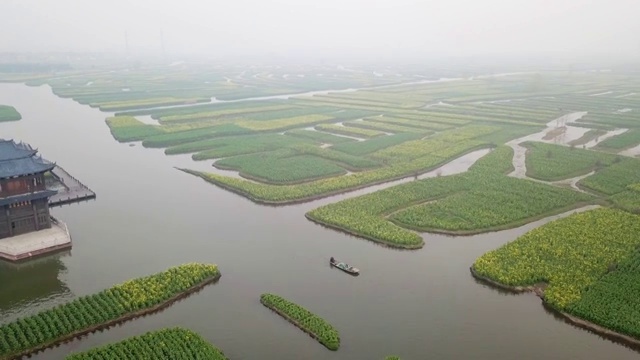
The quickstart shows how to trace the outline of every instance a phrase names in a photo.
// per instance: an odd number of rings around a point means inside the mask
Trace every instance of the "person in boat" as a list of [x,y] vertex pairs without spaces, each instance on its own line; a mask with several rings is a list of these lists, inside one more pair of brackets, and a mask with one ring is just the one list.
[[335,263],[335,259],[332,257],[331,256],[330,261],[331,263]]

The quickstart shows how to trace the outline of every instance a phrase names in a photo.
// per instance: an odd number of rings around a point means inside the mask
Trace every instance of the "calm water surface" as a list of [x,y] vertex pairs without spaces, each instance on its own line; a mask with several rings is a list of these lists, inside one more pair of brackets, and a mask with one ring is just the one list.
[[[223,275],[218,283],[160,313],[126,323],[36,355],[35,359],[61,359],[71,351],[80,351],[162,327],[185,326],[197,332],[222,349],[232,359],[379,359],[395,353],[407,359],[637,359],[638,353],[561,322],[544,311],[538,298],[531,294],[506,295],[475,282],[467,270],[475,258],[542,224],[545,220],[516,229],[470,237],[425,236],[426,246],[419,251],[398,251],[318,226],[304,218],[304,212],[340,197],[287,207],[261,206],[172,168],[176,166],[204,167],[206,163],[193,164],[187,156],[165,156],[162,150],[116,143],[104,122],[105,114],[69,100],[55,97],[48,87],[30,87],[14,84],[0,84],[0,103],[14,105],[23,116],[20,122],[0,124],[0,137],[28,141],[47,158],[59,164],[97,192],[97,200],[54,209],[52,214],[67,223],[73,236],[73,250],[18,266],[0,265],[0,321],[5,322],[77,296],[89,294],[131,278],[147,275],[177,264],[195,261],[217,263]],[[342,345],[333,353],[261,305],[259,294],[272,291],[307,307],[333,324],[340,332]],[[330,255],[348,261],[363,271],[357,279],[327,266]]]

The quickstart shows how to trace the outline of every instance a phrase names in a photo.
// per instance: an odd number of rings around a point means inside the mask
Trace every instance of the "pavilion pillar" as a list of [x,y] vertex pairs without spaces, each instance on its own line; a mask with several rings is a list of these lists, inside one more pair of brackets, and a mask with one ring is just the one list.
[[39,218],[38,216],[36,202],[34,201],[32,201],[33,217],[34,215],[35,225],[35,231],[40,230]]

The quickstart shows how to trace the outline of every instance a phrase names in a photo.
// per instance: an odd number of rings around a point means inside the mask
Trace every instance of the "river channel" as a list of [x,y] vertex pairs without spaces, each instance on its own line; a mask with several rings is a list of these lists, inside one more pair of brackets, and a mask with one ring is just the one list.
[[[306,221],[303,213],[320,205],[349,195],[327,198],[310,203],[280,207],[262,206],[177,170],[173,166],[202,168],[185,156],[165,156],[162,149],[149,149],[116,142],[111,136],[100,111],[53,95],[49,86],[31,87],[18,84],[0,84],[0,103],[13,105],[24,116],[22,121],[0,124],[0,137],[28,141],[48,159],[56,162],[97,193],[95,201],[54,208],[52,214],[68,224],[73,240],[72,250],[17,266],[5,264],[0,265],[0,322],[6,322],[71,298],[95,292],[125,280],[154,273],[184,262],[211,262],[220,265],[222,276],[219,282],[157,314],[123,324],[35,355],[34,359],[60,360],[71,351],[81,351],[163,327],[182,326],[192,329],[223,350],[230,359],[328,359],[375,360],[394,353],[407,360],[439,359],[636,359],[639,353],[567,324],[546,313],[536,295],[508,295],[476,282],[469,273],[469,266],[479,256],[550,220],[541,220],[516,229],[467,237],[425,235],[425,248],[415,251],[396,251]],[[341,348],[333,353],[259,303],[259,294],[272,291],[306,307],[334,325],[340,332]],[[361,268],[361,276],[354,278],[328,266],[330,255]],[[443,175],[457,171],[445,167]],[[459,166],[468,166],[468,158]]]

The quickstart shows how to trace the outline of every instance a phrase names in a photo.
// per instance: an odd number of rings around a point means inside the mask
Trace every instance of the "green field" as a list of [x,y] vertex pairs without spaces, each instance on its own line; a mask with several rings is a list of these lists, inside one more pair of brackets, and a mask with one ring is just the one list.
[[398,134],[379,137],[365,140],[366,141],[342,143],[333,146],[330,148],[349,154],[359,156],[366,155],[385,148],[403,143],[410,140],[416,140],[425,137],[421,134],[416,134],[407,133],[403,134]]
[[22,117],[21,115],[14,107],[6,105],[0,105],[0,122],[11,121],[16,121],[21,119]]
[[[461,155],[477,149],[488,147],[488,144],[472,140],[475,133],[471,131],[462,131],[456,135],[450,133],[439,135],[415,142],[409,142],[387,148],[383,150],[390,157],[374,156],[380,152],[372,153],[372,158],[386,165],[381,168],[359,172],[351,175],[329,178],[297,185],[276,185],[255,183],[234,178],[208,173],[197,172],[185,170],[212,183],[240,194],[260,203],[277,203],[282,204],[307,200],[369,185],[418,174],[428,171]],[[415,151],[419,149],[427,149],[429,151],[419,152],[416,157],[412,156],[405,160],[398,157],[398,152]],[[397,147],[401,147],[397,152],[393,149]]]
[[334,327],[324,320],[303,307],[279,296],[274,294],[262,294],[259,301],[265,306],[275,311],[305,331],[311,334],[321,343],[329,349],[334,351],[339,349],[340,343],[340,339],[338,331]]
[[27,354],[41,348],[45,348],[74,337],[73,334],[93,331],[116,321],[143,315],[146,310],[166,303],[176,297],[214,280],[220,274],[216,265],[196,263],[190,263],[170,268],[163,272],[148,276],[130,280],[94,294],[80,297],[69,302],[37,313],[0,326],[0,358],[13,357],[18,354]]
[[556,181],[582,175],[594,170],[608,166],[623,160],[614,155],[600,152],[537,142],[528,142],[523,144],[528,150],[526,157],[527,176],[537,179],[548,181]]
[[617,151],[636,146],[640,144],[640,129],[633,129],[621,134],[607,139],[598,144],[599,148],[608,150]]
[[143,123],[133,117],[123,116],[118,116],[116,117],[111,117],[106,119],[106,122],[110,129],[111,133],[116,140],[123,142],[138,141],[150,136],[162,134],[165,132],[159,126],[149,125]]
[[623,158],[622,160],[597,172],[597,173],[580,181],[579,184],[582,187],[602,194],[611,195],[625,191],[628,185],[637,183],[640,179],[640,160],[628,158]]
[[466,234],[476,233],[516,226],[553,213],[561,212],[582,203],[592,201],[594,197],[569,190],[524,180],[506,177],[503,173],[511,169],[512,149],[507,147],[500,147],[474,165],[468,174],[432,178],[399,185],[366,195],[323,206],[307,213],[307,217],[319,223],[390,246],[406,248],[420,248],[423,243],[422,238],[408,229],[423,231]]
[[335,164],[322,158],[308,155],[298,155],[295,151],[287,150],[276,150],[278,151],[268,152],[232,157],[220,160],[215,163],[216,168],[236,170],[244,177],[264,182],[275,183],[292,183],[332,176],[345,174],[346,170]]
[[[56,95],[103,110],[111,136],[119,142],[141,141],[144,147],[164,149],[165,154],[190,154],[193,160],[207,160],[218,168],[237,171],[245,179],[185,168],[181,170],[257,203],[283,205],[312,200],[401,179],[404,183],[316,208],[305,215],[314,222],[392,247],[416,249],[425,245],[419,231],[465,235],[511,228],[588,204],[599,204],[605,208],[570,216],[541,227],[479,258],[472,267],[478,275],[509,287],[543,286],[545,302],[554,308],[634,337],[640,337],[640,312],[634,304],[640,292],[637,273],[640,258],[638,237],[640,206],[640,161],[621,151],[640,145],[639,96],[633,94],[640,84],[640,74],[627,68],[609,72],[592,72],[579,68],[532,69],[526,72],[494,77],[475,76],[498,68],[475,65],[466,69],[427,70],[422,64],[377,76],[372,66],[348,71],[327,65],[301,66],[222,66],[212,63],[192,63],[177,67],[158,64],[146,65],[82,67],[40,74],[0,74],[0,81],[27,81],[30,86],[48,85]],[[0,327],[0,349],[6,353],[16,352],[60,332],[81,328],[118,311],[109,297],[106,306],[97,297]],[[519,159],[505,143],[532,134],[531,139],[545,139],[539,131],[561,132],[563,115],[576,112],[588,112],[571,126],[583,127],[586,133],[576,140],[568,130],[553,140],[559,144],[531,141],[521,144],[525,148],[526,180],[507,176]],[[262,300],[296,317],[335,351],[340,343],[336,330],[303,308],[270,294]],[[479,149],[494,149],[461,174],[417,180],[417,176]],[[611,130],[629,129],[587,151],[584,145]],[[21,116],[10,106],[0,106],[0,121],[18,120]],[[152,302],[162,297],[155,292],[136,290],[135,294]],[[439,82],[416,81],[437,75],[458,80]],[[87,307],[99,315],[75,316]],[[565,180],[592,173],[575,184]],[[158,121],[158,125],[146,125],[144,115]],[[126,342],[112,346],[121,349],[129,347]],[[208,352],[201,343],[198,351]]]
[[[473,265],[474,271],[479,275],[508,286],[530,286],[543,282],[549,284],[544,291],[544,300],[553,307],[565,311],[571,312],[581,303],[584,294],[617,264],[623,264],[626,260],[634,258],[640,239],[637,235],[640,230],[640,217],[618,210],[602,208],[573,215],[544,225],[531,231],[512,242],[482,256]],[[585,306],[594,303],[587,298]],[[601,311],[599,306],[591,310],[595,312]]]

